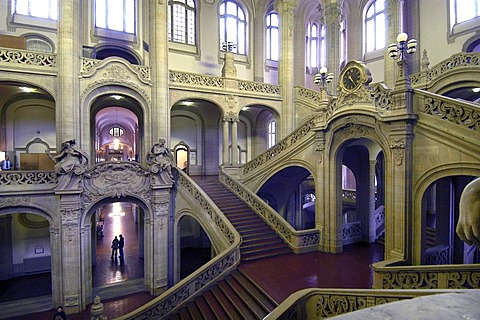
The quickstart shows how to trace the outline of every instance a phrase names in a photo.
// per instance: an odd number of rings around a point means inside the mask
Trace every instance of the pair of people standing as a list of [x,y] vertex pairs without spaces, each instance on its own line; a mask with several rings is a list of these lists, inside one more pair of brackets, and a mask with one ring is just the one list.
[[119,254],[119,258],[122,259],[123,259],[124,255],[124,238],[121,233],[118,239],[117,236],[115,236],[112,242],[112,247],[111,245],[112,251],[111,259],[115,258],[113,257],[117,258],[117,253]]

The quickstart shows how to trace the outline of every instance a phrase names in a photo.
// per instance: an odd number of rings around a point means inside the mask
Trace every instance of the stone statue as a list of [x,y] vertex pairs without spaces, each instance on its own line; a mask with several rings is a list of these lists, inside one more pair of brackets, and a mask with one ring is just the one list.
[[56,156],[51,156],[51,154],[46,151],[47,155],[56,163],[54,167],[55,172],[59,175],[67,174],[73,172],[78,175],[84,172],[88,164],[88,155],[82,150],[76,146],[75,140],[69,140],[62,143],[60,152],[58,152]]
[[459,208],[460,214],[456,229],[457,236],[469,245],[475,244],[480,249],[480,178],[477,178],[466,186],[461,196]]
[[174,165],[174,160],[172,152],[170,151],[168,147],[165,147],[165,139],[159,139],[159,143],[153,145],[150,152],[146,155],[146,161],[150,166],[150,170],[152,173],[156,173],[164,171],[168,173],[169,177],[172,177],[172,168]]
[[[88,155],[82,150],[76,146],[75,140],[69,140],[62,143],[60,152],[53,156],[48,152],[46,151],[47,155],[55,162],[54,168],[55,172],[59,178],[56,188],[61,189],[69,187],[73,187],[73,180],[74,175],[79,176],[85,172],[89,161]],[[77,178],[74,180],[79,183],[81,179]]]

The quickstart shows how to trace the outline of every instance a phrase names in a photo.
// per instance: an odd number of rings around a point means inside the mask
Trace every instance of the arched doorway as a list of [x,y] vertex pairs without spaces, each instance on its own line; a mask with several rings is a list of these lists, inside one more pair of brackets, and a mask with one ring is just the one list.
[[206,233],[196,219],[190,216],[186,215],[181,217],[178,223],[178,235],[179,251],[177,251],[179,255],[179,280],[183,279],[195,271],[210,260],[214,254],[210,240]]

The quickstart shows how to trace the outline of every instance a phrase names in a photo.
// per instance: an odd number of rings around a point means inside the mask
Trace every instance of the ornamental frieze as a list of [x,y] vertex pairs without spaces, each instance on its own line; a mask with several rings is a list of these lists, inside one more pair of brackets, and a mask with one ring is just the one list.
[[84,177],[84,195],[83,193],[84,206],[88,205],[92,202],[101,197],[124,197],[133,194],[144,197],[150,194],[150,172],[139,164],[135,162],[104,162],[86,170]]
[[22,196],[24,197],[0,197],[0,207],[20,206],[22,205],[29,204],[30,204],[31,200],[31,198],[27,196]]

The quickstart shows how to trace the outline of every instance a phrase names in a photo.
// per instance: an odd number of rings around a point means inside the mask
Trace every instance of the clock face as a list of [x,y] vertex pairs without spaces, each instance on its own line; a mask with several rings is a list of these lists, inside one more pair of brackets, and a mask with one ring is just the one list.
[[350,91],[355,89],[360,83],[361,77],[361,73],[360,69],[356,67],[352,67],[347,70],[343,76],[343,80],[342,81],[343,85],[346,89]]

